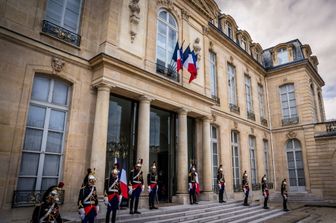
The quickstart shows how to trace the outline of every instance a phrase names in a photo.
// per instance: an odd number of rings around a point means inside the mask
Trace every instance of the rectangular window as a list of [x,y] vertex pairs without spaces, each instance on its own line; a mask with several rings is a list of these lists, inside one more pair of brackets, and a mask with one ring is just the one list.
[[296,101],[295,97],[294,84],[287,84],[280,87],[280,97],[282,109],[282,116],[284,120],[289,119],[296,118],[297,116]]
[[212,52],[210,52],[209,55],[210,73],[210,83],[211,97],[213,98],[217,98],[217,79],[216,62],[216,54]]
[[279,65],[284,64],[289,62],[288,53],[287,49],[281,48],[283,49],[278,50],[277,54],[278,64]]
[[250,159],[251,175],[251,179],[252,185],[256,185],[257,183],[257,173],[256,156],[256,140],[254,136],[249,136],[249,143]]
[[235,105],[239,104],[237,102],[236,80],[235,67],[233,65],[229,64],[228,65],[228,84],[229,102],[231,105]]
[[251,78],[249,76],[245,75],[245,90],[246,100],[247,112],[253,113],[253,106],[252,93],[251,82]]
[[46,20],[64,28],[72,32],[77,33],[78,33],[79,29],[80,17],[82,4],[82,0],[48,0],[46,9],[46,13],[45,18]]
[[235,189],[236,187],[235,192],[237,189],[240,190],[240,161],[239,142],[239,134],[238,132],[232,131],[231,134],[231,140],[232,158],[232,162],[233,180],[233,185]]
[[268,142],[267,140],[263,140],[264,153],[264,157],[265,173],[267,177],[269,180],[270,183],[271,181],[271,174],[270,170],[269,155],[269,147]]
[[69,103],[69,99],[70,85],[61,81],[43,76],[37,75],[34,79],[31,98],[28,113],[24,143],[22,153],[21,164],[17,186],[17,190],[28,190],[32,191],[39,190],[45,190],[52,185],[56,185],[60,177],[62,166],[64,139]]
[[218,161],[218,134],[217,129],[215,126],[211,126],[211,141],[212,159],[212,185],[213,191],[216,191],[217,189],[217,179]]
[[259,103],[260,113],[260,117],[264,119],[266,118],[265,113],[265,105],[264,90],[262,85],[258,84],[258,93]]

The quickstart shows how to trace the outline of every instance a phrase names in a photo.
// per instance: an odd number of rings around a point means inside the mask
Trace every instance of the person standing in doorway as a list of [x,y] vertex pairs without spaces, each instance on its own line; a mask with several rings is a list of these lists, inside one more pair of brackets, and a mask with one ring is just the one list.
[[[130,202],[130,214],[141,214],[138,210],[139,198],[141,193],[144,189],[143,173],[141,169],[143,161],[144,160],[140,159],[135,166],[136,167],[132,170],[131,171],[129,177],[129,193],[131,197]],[[134,206],[134,210],[133,208]]]
[[196,170],[196,165],[194,164],[193,163],[189,171],[188,178],[189,188],[189,192],[190,204],[198,204],[196,194],[199,189],[198,174]]
[[224,177],[222,165],[221,164],[218,170],[217,179],[217,181],[219,189],[219,203],[221,203],[225,202],[223,198],[224,193],[225,189],[225,179]]
[[147,181],[149,197],[149,209],[158,209],[158,207],[154,207],[156,206],[154,204],[157,196],[158,186],[158,176],[157,171],[156,162],[154,161],[151,167],[150,173],[148,173],[147,177]]

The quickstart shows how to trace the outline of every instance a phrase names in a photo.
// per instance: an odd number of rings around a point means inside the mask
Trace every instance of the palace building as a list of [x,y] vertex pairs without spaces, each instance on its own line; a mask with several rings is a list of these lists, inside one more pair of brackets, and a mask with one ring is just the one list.
[[[0,137],[1,141],[0,154],[2,173],[0,180],[0,212],[11,213],[12,220],[27,217],[40,193],[60,181],[65,182],[62,210],[75,210],[79,190],[88,167],[95,168],[98,193],[103,194],[103,183],[116,159],[128,173],[138,158],[142,158],[144,163],[142,168],[146,177],[151,162],[156,161],[160,178],[158,195],[161,202],[186,203],[188,199],[188,170],[192,161],[196,163],[199,174],[202,200],[217,200],[216,181],[217,169],[222,163],[226,182],[226,194],[231,199],[241,199],[241,175],[246,169],[255,197],[259,196],[261,177],[266,174],[274,193],[279,193],[281,181],[288,178],[290,193],[309,198],[330,201],[336,201],[336,146],[336,123],[325,120],[322,92],[324,82],[318,71],[318,60],[308,44],[302,43],[297,39],[265,49],[252,40],[248,32],[239,29],[233,17],[222,13],[214,0],[98,0],[94,1],[74,0],[9,0],[0,2]],[[185,48],[189,45],[198,56],[198,76],[189,84],[190,73],[185,69],[177,73],[172,57],[177,40]]]

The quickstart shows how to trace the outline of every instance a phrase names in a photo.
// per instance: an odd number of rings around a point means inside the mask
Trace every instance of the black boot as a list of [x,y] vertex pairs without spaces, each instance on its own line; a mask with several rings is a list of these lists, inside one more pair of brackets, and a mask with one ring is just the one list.
[[134,214],[133,209],[134,198],[131,198],[130,201],[130,214]]
[[139,198],[135,198],[135,202],[134,213],[136,214],[140,214],[142,213],[138,211],[138,208]]

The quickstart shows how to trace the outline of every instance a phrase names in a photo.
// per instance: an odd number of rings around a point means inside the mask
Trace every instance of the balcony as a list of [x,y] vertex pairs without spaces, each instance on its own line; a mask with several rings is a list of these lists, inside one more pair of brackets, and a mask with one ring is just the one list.
[[81,36],[66,29],[53,23],[46,20],[43,20],[42,27],[42,32],[50,36],[75,46],[80,46]]
[[[27,207],[34,206],[37,204],[41,203],[43,195],[45,191],[43,190],[38,191],[22,190],[17,190],[13,192],[12,204],[12,208],[23,207]],[[64,202],[64,190],[60,190],[59,192],[58,190],[59,200],[58,204],[63,204]]]
[[294,117],[290,118],[282,119],[282,126],[292,125],[300,123],[299,122],[299,117]]
[[179,75],[176,70],[176,64],[177,63],[173,62],[166,67],[165,63],[161,61],[158,60],[156,64],[156,72],[165,77],[175,81],[178,82],[179,82]]
[[316,138],[331,137],[335,137],[336,135],[336,120],[331,120],[322,123],[318,123],[315,127],[315,136]]
[[230,110],[230,111],[235,113],[240,114],[240,109],[238,105],[234,104],[229,103],[231,104],[229,104]]
[[255,121],[255,115],[253,111],[247,111],[247,118],[251,120]]

